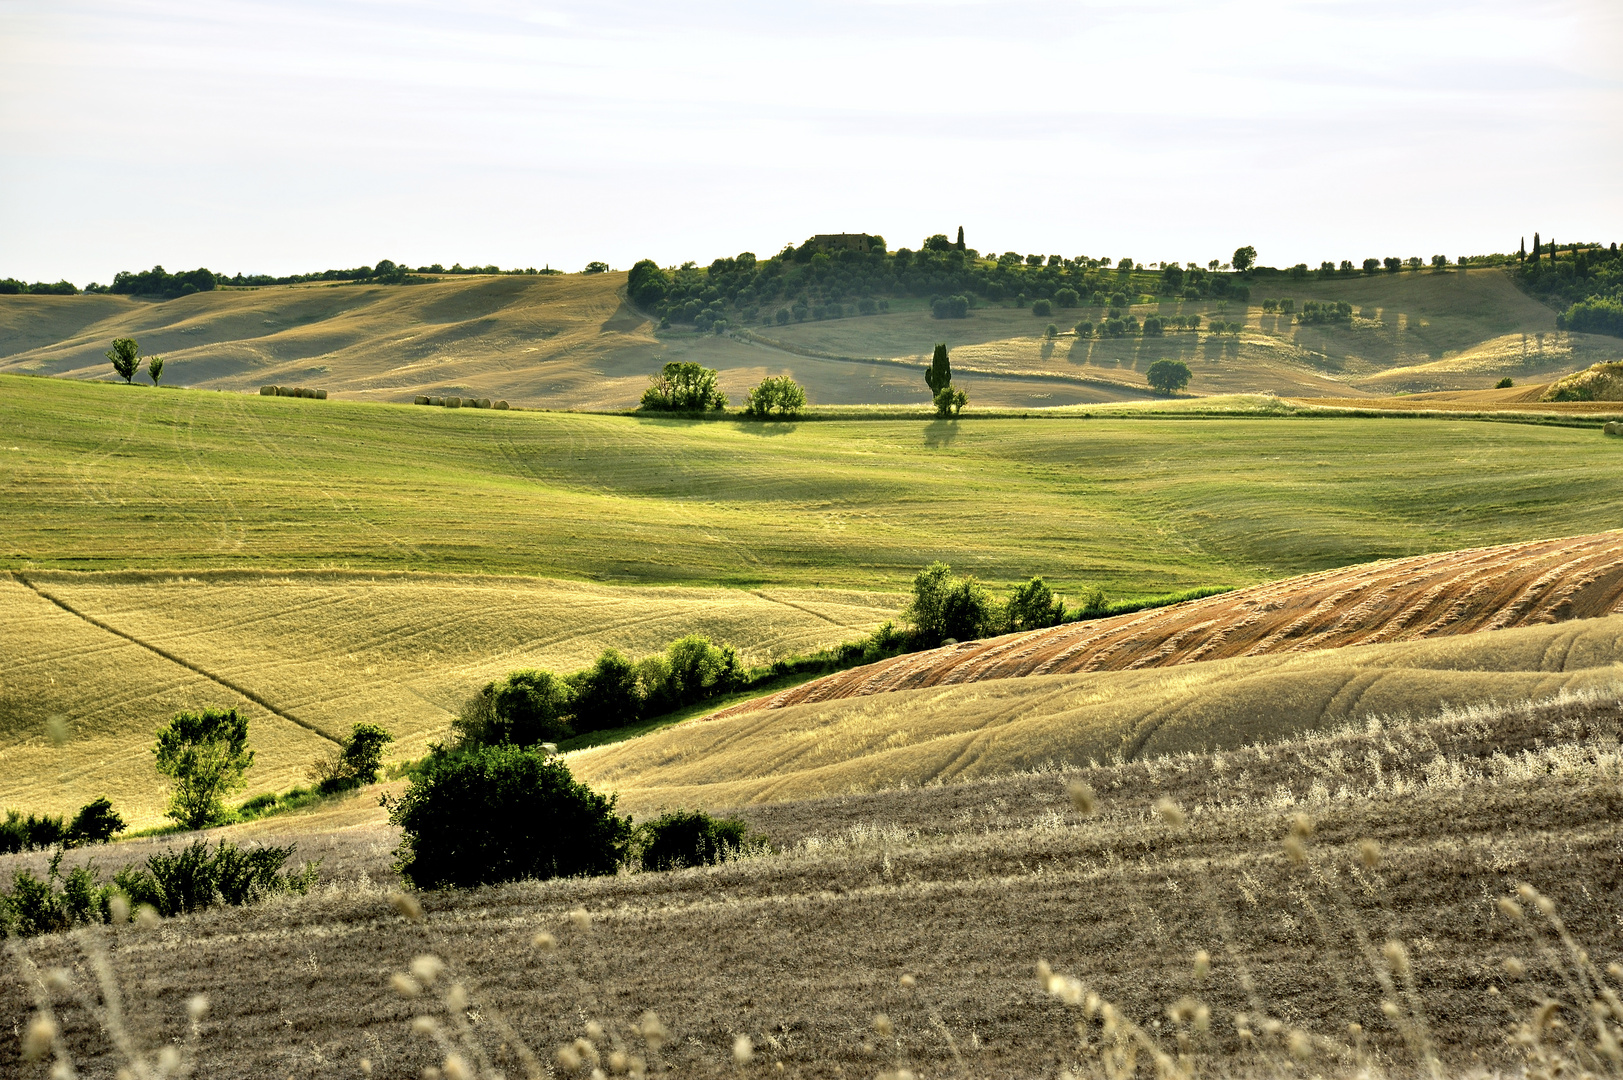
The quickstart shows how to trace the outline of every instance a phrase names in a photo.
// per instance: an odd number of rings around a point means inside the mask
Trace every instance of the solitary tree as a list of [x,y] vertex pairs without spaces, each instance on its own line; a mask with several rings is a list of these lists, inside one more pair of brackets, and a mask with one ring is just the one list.
[[965,252],[966,248],[964,230],[960,224],[957,231],[957,236],[955,246],[956,250]]
[[148,372],[154,386],[159,385],[164,364],[162,357],[154,355],[147,359],[147,364]]
[[153,749],[158,770],[174,780],[167,816],[188,828],[202,828],[221,819],[225,813],[222,798],[228,792],[245,786],[244,774],[252,763],[254,752],[247,748],[248,723],[235,709],[206,708],[200,712],[180,712],[160,731]]
[[804,390],[791,376],[785,375],[766,378],[748,393],[746,414],[765,418],[774,414],[781,418],[796,416],[804,409],[806,402]]
[[947,349],[945,343],[938,343],[934,348],[931,364],[925,374],[925,380],[933,395],[938,395],[943,390],[951,386],[952,374]]
[[1171,394],[1187,385],[1191,377],[1191,371],[1185,363],[1177,360],[1163,359],[1154,362],[1149,368],[1146,374],[1147,381],[1152,388],[1162,393]]
[[1257,253],[1254,246],[1246,245],[1235,250],[1232,259],[1232,264],[1235,270],[1243,273],[1249,271],[1255,264]]
[[122,338],[113,341],[111,350],[106,354],[117,374],[124,378],[127,384],[132,382],[134,375],[138,372],[141,365],[138,343],[134,339]]

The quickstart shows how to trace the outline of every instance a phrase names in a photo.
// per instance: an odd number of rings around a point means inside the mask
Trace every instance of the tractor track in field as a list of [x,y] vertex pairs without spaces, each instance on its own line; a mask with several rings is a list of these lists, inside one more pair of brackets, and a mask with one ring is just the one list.
[[144,640],[81,611],[36,585],[23,572],[13,571],[10,576],[20,584],[63,611],[105,632],[127,641],[215,683],[258,705],[274,715],[337,745],[339,741],[325,731],[272,703],[259,693],[204,668],[169,650]]

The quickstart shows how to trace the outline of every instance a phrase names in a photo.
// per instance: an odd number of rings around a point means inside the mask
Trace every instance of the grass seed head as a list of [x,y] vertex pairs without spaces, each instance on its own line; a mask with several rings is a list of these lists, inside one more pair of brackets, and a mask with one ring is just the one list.
[[560,1067],[566,1072],[573,1072],[579,1070],[583,1064],[583,1059],[573,1045],[563,1044],[556,1052],[555,1057]]
[[139,928],[149,930],[158,926],[161,921],[161,917],[153,906],[144,904],[137,909],[135,921]]
[[882,1037],[890,1037],[894,1032],[894,1026],[887,1014],[881,1013],[874,1015],[872,1025],[875,1031]]
[[1406,976],[1409,971],[1409,962],[1407,952],[1402,943],[1395,939],[1389,939],[1382,947],[1382,953],[1392,973],[1399,976]]
[[629,1056],[623,1051],[615,1050],[608,1057],[609,1072],[616,1075],[623,1074],[629,1071]]
[[71,993],[72,989],[71,975],[66,968],[58,967],[53,967],[46,973],[45,983],[52,991],[63,994]]
[[440,1067],[429,1065],[423,1067],[420,1073],[421,1080],[442,1080],[443,1075]]
[[368,1058],[364,1057],[359,1060],[359,1066],[363,1076],[371,1077],[372,1072],[372,1061]]
[[643,1013],[637,1026],[636,1031],[651,1049],[657,1051],[670,1035],[655,1011],[650,1010]]
[[1548,897],[1540,894],[1534,902],[1535,906],[1539,912],[1547,917],[1552,915],[1555,910],[1555,903]]
[[111,897],[109,903],[109,909],[111,916],[111,920],[114,925],[123,925],[130,921],[131,909],[129,900],[120,892],[115,892]]
[[410,971],[415,978],[425,986],[432,986],[435,981],[444,970],[445,965],[438,957],[432,954],[421,954],[413,959],[410,964]]
[[1181,806],[1170,798],[1164,796],[1155,802],[1152,808],[1154,812],[1164,823],[1173,828],[1179,828],[1184,825],[1186,818],[1185,812]]
[[420,921],[423,917],[423,909],[417,899],[409,894],[399,891],[393,891],[388,896],[388,901],[395,911],[403,917],[413,922]]
[[588,1022],[586,1026],[586,1033],[587,1037],[595,1042],[603,1040],[604,1030],[601,1024],[594,1020]]
[[1293,832],[1285,837],[1283,841],[1283,848],[1287,857],[1292,864],[1299,867],[1305,865],[1307,858],[1307,852],[1302,837]]
[[1526,970],[1525,965],[1519,958],[1513,957],[1509,957],[1504,960],[1502,965],[1505,973],[1513,978],[1519,978],[1523,976]]
[[[1608,974],[1617,979],[1623,980],[1623,964],[1615,962],[1608,964],[1607,970]],[[1623,1016],[1618,1018],[1623,1021]]]
[[414,1034],[427,1037],[432,1036],[437,1032],[438,1026],[433,1018],[425,1015],[419,1015],[412,1018],[411,1029]]
[[732,1053],[735,1064],[742,1066],[749,1064],[754,1059],[754,1047],[751,1038],[747,1035],[740,1034],[735,1038]]
[[445,996],[445,1002],[448,1008],[454,1012],[463,1012],[468,1008],[469,1002],[468,993],[459,981],[450,987]]
[[1367,838],[1359,841],[1357,847],[1359,860],[1366,868],[1375,869],[1379,867],[1382,859],[1382,852],[1379,843],[1372,839]]
[[1523,883],[1517,887],[1517,895],[1523,902],[1531,904],[1535,902],[1539,897],[1539,893],[1534,887],[1527,883]]
[[453,1052],[447,1055],[442,1066],[442,1070],[445,1080],[473,1080],[474,1074],[462,1057]]
[[1401,1013],[1399,1006],[1394,1002],[1388,999],[1382,1001],[1380,1007],[1383,1014],[1390,1019],[1396,1019]]
[[1299,812],[1293,816],[1290,827],[1290,835],[1306,839],[1312,836],[1315,828],[1315,824],[1312,818],[1304,812]]
[[568,918],[577,930],[585,931],[590,929],[592,922],[591,914],[582,907],[578,907],[568,912]]
[[595,1067],[599,1062],[599,1052],[592,1042],[585,1038],[577,1038],[573,1044],[573,1048],[579,1057],[585,1062]]
[[556,937],[548,932],[542,931],[535,934],[532,939],[532,946],[544,952],[554,951],[558,945]]
[[407,973],[397,972],[391,976],[390,983],[392,988],[403,997],[411,998],[417,996],[421,990],[421,985]]
[[1298,1060],[1305,1061],[1311,1057],[1313,1052],[1312,1040],[1304,1031],[1294,1030],[1288,1036],[1287,1045],[1289,1053]]
[[190,997],[187,1002],[187,1010],[189,1018],[194,1022],[200,1021],[209,1012],[210,1002],[207,995],[199,993]]
[[179,1069],[181,1061],[179,1049],[172,1045],[165,1045],[158,1054],[158,1063],[160,1074],[173,1074]]
[[910,974],[903,974],[900,978],[899,983],[902,988],[907,989],[913,989],[916,985],[916,979],[914,975]]
[[1069,797],[1074,810],[1080,814],[1087,816],[1092,816],[1097,812],[1098,802],[1096,794],[1091,786],[1081,781],[1072,781],[1068,787]]
[[23,1055],[25,1060],[32,1061],[40,1060],[49,1055],[57,1035],[57,1026],[51,1018],[37,1013],[30,1021],[23,1038]]
[[1524,919],[1524,912],[1520,904],[1515,900],[1509,897],[1502,897],[1496,903],[1499,912],[1511,920],[1518,921]]

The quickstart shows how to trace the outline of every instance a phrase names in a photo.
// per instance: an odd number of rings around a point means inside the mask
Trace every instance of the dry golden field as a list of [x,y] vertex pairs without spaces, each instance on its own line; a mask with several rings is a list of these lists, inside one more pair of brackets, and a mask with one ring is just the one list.
[[[323,858],[323,884],[311,896],[179,917],[152,928],[102,929],[14,944],[0,988],[0,1014],[22,1021],[43,1001],[60,1023],[62,1052],[95,1077],[170,1045],[209,1078],[506,1075],[586,1078],[594,1064],[681,1076],[866,1078],[903,1069],[919,1077],[1333,1076],[1608,1075],[1601,1030],[1616,1034],[1620,1018],[1590,1009],[1617,1000],[1623,957],[1619,687],[1358,725],[1243,749],[1031,771],[979,781],[748,807],[743,812],[773,851],[713,867],[421,895],[423,920],[405,920],[389,902],[391,829],[379,824],[332,828],[340,811],[261,823],[258,834]],[[99,1005],[98,971],[124,994],[118,1044],[77,994]],[[405,998],[389,982],[428,955],[446,966],[429,991]],[[49,1066],[20,1062],[16,1038],[0,1038],[0,1074],[33,1080]],[[144,840],[95,852],[106,868],[168,842]],[[554,1053],[579,1038],[586,1058],[574,1069]],[[191,1030],[186,1002],[201,992],[210,1007]],[[749,1061],[734,1057],[740,1035],[749,1039]]]
[[[888,315],[744,328],[728,336],[664,330],[622,300],[625,274],[458,277],[410,286],[319,284],[219,290],[161,302],[109,296],[0,296],[0,371],[112,379],[104,354],[113,337],[134,336],[146,352],[165,355],[170,383],[242,391],[268,383],[320,386],[351,399],[402,402],[420,393],[504,398],[521,405],[585,409],[631,408],[661,360],[694,360],[717,369],[735,404],[763,376],[789,373],[805,384],[812,404],[929,404],[920,369],[935,341],[951,345],[958,379],[974,405],[1009,408],[1110,402],[1148,397],[1143,372],[1163,356],[1190,363],[1195,394],[1274,393],[1305,398],[1376,397],[1402,393],[1489,388],[1506,375],[1521,383],[1543,383],[1594,363],[1623,359],[1623,343],[1616,338],[1556,332],[1553,311],[1518,291],[1505,273],[1489,269],[1298,282],[1258,279],[1251,302],[1177,301],[1132,306],[1136,317],[1191,315],[1245,324],[1239,336],[1172,332],[1161,338],[1078,339],[1069,328],[1080,319],[1099,322],[1101,309],[1078,308],[1038,318],[1026,310],[988,304],[961,320],[935,320],[924,300],[895,300]],[[1302,326],[1260,309],[1264,296],[1348,301],[1358,314],[1350,328]],[[1044,336],[1051,321],[1063,332],[1055,339]]]
[[[420,757],[428,740],[442,738],[459,705],[483,683],[516,668],[538,666],[567,672],[587,665],[607,646],[637,657],[658,651],[688,632],[734,643],[748,661],[759,663],[858,637],[894,613],[899,598],[884,594],[798,589],[633,588],[496,576],[289,571],[85,574],[38,572],[0,577],[0,648],[9,659],[0,682],[0,806],[63,813],[105,793],[136,825],[156,824],[165,803],[149,753],[154,733],[176,710],[210,704],[242,707],[250,717],[256,758],[249,792],[284,790],[301,782],[308,761],[361,720],[383,723],[396,737],[394,757]],[[53,715],[66,721],[75,741],[70,765],[58,769],[44,721]]]
[[1274,582],[1155,610],[947,646],[840,673],[726,710],[722,715],[920,687],[1047,674],[1169,666],[1200,660],[1284,653],[1463,634],[1623,613],[1623,533],[1609,533],[1472,549],[1360,565]]
[[1154,755],[1231,749],[1383,716],[1421,716],[1456,704],[1517,701],[1617,685],[1623,678],[1623,615],[1428,640],[1188,663],[1172,667],[1025,677],[926,687],[692,720],[631,741],[571,754],[571,769],[598,789],[616,791],[625,805],[643,814],[664,806],[729,806],[976,779],[1051,765],[1074,766]]

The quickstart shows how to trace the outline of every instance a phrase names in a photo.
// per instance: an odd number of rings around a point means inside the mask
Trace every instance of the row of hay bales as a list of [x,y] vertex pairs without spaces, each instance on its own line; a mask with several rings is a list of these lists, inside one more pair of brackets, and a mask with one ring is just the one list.
[[300,387],[290,387],[270,385],[260,387],[259,392],[261,396],[275,396],[308,398],[324,400],[328,397],[328,391],[324,389],[315,389]]
[[419,395],[414,398],[414,404],[455,408],[473,408],[506,410],[510,407],[506,400],[498,400],[494,402],[488,398],[480,398],[449,396],[444,397]]
[[1603,430],[1605,435],[1623,437],[1623,421],[1612,421],[1605,424]]

